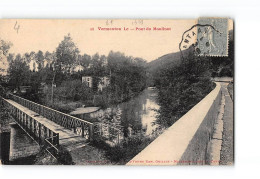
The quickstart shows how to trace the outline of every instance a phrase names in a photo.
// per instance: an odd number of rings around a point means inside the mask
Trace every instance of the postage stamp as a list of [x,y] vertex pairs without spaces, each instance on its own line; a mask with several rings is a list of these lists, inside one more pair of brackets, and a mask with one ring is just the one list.
[[192,47],[194,51],[194,54],[200,56],[209,56],[224,57],[228,56],[228,43],[229,39],[228,30],[229,29],[228,24],[228,20],[230,19],[224,18],[201,18],[197,20],[196,24],[191,27],[185,31],[183,33],[181,41],[179,45],[179,50],[182,52]]
[[198,48],[200,49],[200,54],[198,55],[215,56],[228,56],[228,19],[226,18],[199,18],[198,20],[197,35]]

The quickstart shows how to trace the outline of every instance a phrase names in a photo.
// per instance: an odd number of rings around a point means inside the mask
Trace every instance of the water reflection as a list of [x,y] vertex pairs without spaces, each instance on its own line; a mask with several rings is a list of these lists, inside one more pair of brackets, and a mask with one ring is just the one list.
[[159,105],[156,101],[157,94],[158,94],[156,89],[152,88],[147,88],[141,93],[139,95],[128,101],[120,104],[117,107],[121,113],[121,125],[122,125],[124,129],[124,133],[125,137],[131,136],[133,135],[142,134],[147,136],[152,134],[152,133],[156,128],[157,126],[153,124],[155,122],[157,113],[155,110],[159,109]]
[[[149,87],[143,91],[138,95],[131,99],[126,102],[124,102],[106,109],[100,109],[94,112],[88,113],[84,113],[84,109],[85,110],[90,110],[87,108],[79,108],[75,111],[71,113],[78,112],[79,114],[75,116],[81,118],[90,122],[99,122],[106,123],[117,128],[123,128],[124,137],[128,137],[136,135],[146,136],[150,136],[153,132],[158,126],[155,124],[157,113],[159,106],[157,102],[157,98],[158,92],[156,88]],[[83,113],[79,113],[80,109]]]

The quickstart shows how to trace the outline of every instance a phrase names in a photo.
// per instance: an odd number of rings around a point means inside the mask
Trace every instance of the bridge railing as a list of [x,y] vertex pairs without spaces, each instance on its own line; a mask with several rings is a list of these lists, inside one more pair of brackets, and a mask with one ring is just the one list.
[[91,141],[95,139],[94,135],[98,135],[100,137],[104,140],[112,142],[116,144],[119,144],[122,139],[122,134],[121,130],[110,125],[100,123],[96,123],[94,124],[89,122],[70,115],[61,112],[42,105],[36,103],[15,95],[11,94],[9,94],[10,98],[16,102],[27,108],[52,121],[66,128],[71,130],[78,135],[79,135]]
[[66,128],[71,130],[75,133],[87,139],[92,140],[93,138],[93,124],[89,122],[80,119],[61,112],[42,105],[36,103],[23,98],[12,94],[9,94],[10,98],[16,102],[29,109],[50,120]]
[[56,145],[52,142],[55,140],[59,140],[59,134],[58,136],[46,138],[45,141],[45,147],[46,151],[50,153],[51,155],[57,159],[58,155],[59,155],[59,151],[57,143]]
[[[57,148],[59,145],[59,133],[56,133],[52,130],[47,127],[46,126],[35,119],[35,116],[32,116],[28,114],[17,108],[11,104],[3,98],[1,98],[1,101],[3,105],[9,109],[9,113],[14,119],[19,126],[31,137],[40,145],[43,146],[50,146],[48,145],[54,146]],[[50,140],[49,141],[49,143],[46,143],[46,139]]]

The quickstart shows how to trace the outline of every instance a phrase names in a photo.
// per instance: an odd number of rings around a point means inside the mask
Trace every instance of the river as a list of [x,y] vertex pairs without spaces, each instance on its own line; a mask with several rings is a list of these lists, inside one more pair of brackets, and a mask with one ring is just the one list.
[[127,136],[143,133],[141,134],[148,136],[152,134],[153,130],[155,130],[157,126],[157,125],[152,124],[154,123],[156,119],[157,111],[155,110],[159,109],[159,106],[156,100],[158,94],[157,89],[149,87],[150,88],[147,88],[138,95],[126,102],[120,103],[117,107],[121,112],[121,116],[120,120],[121,124],[124,128],[124,131],[127,131]]
[[[101,109],[93,107],[79,108],[69,114],[79,114],[76,116],[81,118],[90,122],[94,122],[96,120],[102,122],[109,123],[118,127],[123,127],[123,132],[125,137],[136,135],[148,136],[152,134],[157,127],[158,126],[153,124],[156,122],[157,111],[160,107],[157,102],[157,98],[158,92],[156,88],[148,87],[139,94],[131,99],[125,102],[110,107],[106,109]],[[93,112],[89,112],[89,111],[93,110]],[[86,114],[85,111],[88,111]]]

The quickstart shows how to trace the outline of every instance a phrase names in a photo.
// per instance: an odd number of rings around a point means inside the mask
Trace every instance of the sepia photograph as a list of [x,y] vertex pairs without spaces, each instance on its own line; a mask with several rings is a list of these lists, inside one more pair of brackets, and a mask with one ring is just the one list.
[[234,51],[234,27],[232,19],[220,17],[203,17],[195,19],[0,19],[0,26],[0,159],[1,165],[124,165],[128,166],[153,165],[210,165],[214,166],[225,165],[234,166]]

